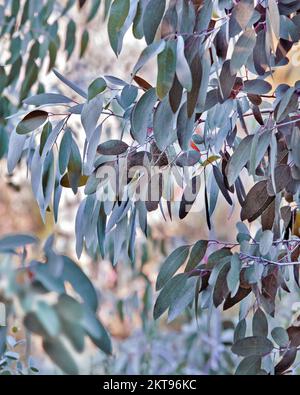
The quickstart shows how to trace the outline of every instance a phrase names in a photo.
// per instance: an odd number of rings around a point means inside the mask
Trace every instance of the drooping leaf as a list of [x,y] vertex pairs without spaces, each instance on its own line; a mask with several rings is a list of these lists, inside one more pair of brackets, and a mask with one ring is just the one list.
[[246,164],[248,161],[250,156],[250,152],[249,145],[250,145],[253,138],[253,135],[249,135],[241,141],[237,148],[235,150],[228,163],[227,168],[227,176],[228,182],[230,186],[233,185],[236,180],[240,174],[243,168]]
[[152,58],[160,54],[165,48],[165,41],[163,40],[159,40],[161,41],[156,41],[152,43],[144,49],[139,58],[133,69],[132,75],[134,75]]
[[157,95],[161,100],[167,95],[170,90],[172,86],[175,74],[176,68],[176,42],[172,41],[168,41],[165,46],[165,49],[158,55],[157,60],[158,68],[157,81],[157,85],[156,89]]
[[66,373],[72,375],[76,375],[79,373],[78,368],[75,362],[69,352],[61,341],[57,339],[48,338],[43,341],[43,347],[45,351],[54,363],[62,369]]
[[158,28],[163,16],[165,10],[166,4],[166,0],[150,0],[147,5],[144,12],[143,17],[143,29],[146,42],[148,45],[152,43],[155,37]]
[[256,35],[254,29],[247,29],[239,38],[235,45],[233,53],[230,60],[230,69],[232,74],[235,74],[242,66],[246,64],[247,60],[252,52],[254,48],[256,40]]
[[176,134],[174,130],[174,121],[175,117],[170,105],[169,100],[167,95],[160,103],[157,107],[154,114],[153,125],[153,131],[156,143],[159,149],[163,151],[172,143],[173,143],[176,137]]
[[155,303],[153,315],[155,320],[159,318],[169,307],[176,294],[177,294],[179,289],[182,289],[185,285],[188,278],[187,274],[182,273],[175,276],[168,281],[162,289]]
[[258,308],[255,313],[253,317],[252,328],[253,336],[258,336],[267,337],[268,335],[268,322],[266,317],[263,311],[259,308]]
[[144,144],[145,140],[146,140],[148,128],[150,124],[151,115],[152,115],[153,108],[157,100],[156,92],[154,88],[147,91],[139,100],[134,107],[132,111],[131,119],[132,135],[140,144]]
[[179,81],[183,88],[184,88],[189,92],[192,88],[192,76],[190,68],[185,56],[184,49],[184,41],[182,36],[178,36],[177,41],[177,51],[176,74]]
[[191,250],[190,255],[184,272],[188,272],[192,270],[201,262],[205,255],[207,248],[208,244],[208,240],[198,240],[194,245]]
[[35,110],[26,115],[19,123],[17,126],[16,131],[19,134],[27,134],[35,130],[41,126],[47,121],[48,117],[48,113],[45,111],[39,110]]
[[159,274],[157,278],[156,286],[156,290],[160,290],[167,282],[176,272],[179,268],[179,267],[183,265],[187,258],[189,253],[190,246],[181,246],[173,251],[167,258],[164,262],[160,270]]
[[129,12],[130,8],[130,0],[114,0],[111,6],[108,22],[108,33],[111,46],[117,56],[120,52],[120,45],[119,34],[125,22]]

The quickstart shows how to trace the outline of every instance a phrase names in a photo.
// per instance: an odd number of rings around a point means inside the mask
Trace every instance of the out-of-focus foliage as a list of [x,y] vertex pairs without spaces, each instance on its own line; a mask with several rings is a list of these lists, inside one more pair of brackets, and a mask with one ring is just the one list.
[[[97,347],[107,354],[112,352],[110,339],[104,327],[97,317],[98,303],[98,295],[90,280],[78,265],[68,257],[56,254],[53,248],[53,236],[46,241],[43,251],[44,260],[28,260],[26,247],[37,242],[36,238],[26,235],[10,235],[0,239],[0,276],[2,280],[0,290],[0,300],[6,307],[6,312],[1,312],[1,351],[3,375],[10,369],[11,360],[18,360],[18,355],[9,349],[16,346],[9,336],[8,338],[10,347],[6,348],[6,322],[10,322],[10,317],[17,315],[22,317],[26,330],[42,338],[43,348],[52,360],[66,373],[75,374],[79,372],[72,354],[83,352],[87,335]],[[22,372],[22,366],[21,362],[17,366],[18,373]],[[26,368],[31,369],[26,360]]]
[[[68,96],[45,91],[41,86],[31,89],[37,79],[41,49],[51,54],[51,45],[58,42],[57,30],[44,47],[40,36],[34,36],[22,84],[17,88],[26,109],[10,136],[8,147],[8,171],[12,174],[19,161],[26,159],[33,191],[43,219],[50,210],[56,222],[63,188],[71,188],[74,194],[83,186],[85,196],[81,201],[76,218],[76,252],[79,259],[85,249],[92,257],[108,257],[114,265],[127,258],[134,268],[136,261],[136,235],[138,231],[149,237],[148,217],[151,212],[160,211],[163,217],[185,219],[199,194],[205,205],[207,229],[213,229],[215,210],[222,195],[229,206],[239,205],[241,222],[237,223],[237,237],[235,241],[203,240],[178,247],[164,260],[155,287],[159,293],[154,308],[155,320],[168,310],[168,320],[172,321],[188,308],[193,306],[196,316],[203,310],[239,308],[239,321],[234,332],[231,351],[242,359],[236,370],[236,374],[286,374],[295,361],[300,343],[299,318],[285,330],[274,319],[281,294],[293,291],[299,286],[299,172],[300,166],[299,81],[292,86],[283,83],[273,89],[270,82],[274,71],[288,63],[288,53],[300,39],[300,2],[291,0],[190,1],[184,0],[159,1],[155,0],[113,0],[105,3],[105,13],[108,17],[108,34],[111,46],[117,57],[121,52],[125,34],[131,28],[136,39],[145,39],[147,45],[127,80],[108,75],[99,76],[88,86],[79,86],[55,69],[56,76],[69,90]],[[12,34],[9,42],[19,46],[19,32],[15,14],[19,12],[19,1],[11,3],[11,26],[5,34]],[[71,19],[67,24],[64,48],[69,58],[75,48],[76,23]],[[152,85],[138,74],[150,59],[157,59],[156,85]],[[108,140],[102,132],[106,121],[112,116],[118,124],[118,137]],[[56,1],[48,2],[41,24],[48,30],[47,18],[56,11]],[[60,343],[46,340],[43,347],[54,360]],[[55,360],[66,372],[74,371],[71,362]],[[179,202],[174,200],[174,184],[183,189]],[[2,72],[4,86],[11,86],[14,80],[10,81],[3,67]],[[81,56],[89,36],[86,30],[82,36]],[[82,128],[76,131],[71,123],[74,118],[80,120]],[[94,2],[91,17],[98,7],[101,2]],[[84,137],[84,149],[80,144],[79,135]],[[19,57],[11,63],[10,74]],[[85,289],[79,295],[87,298]],[[48,264],[41,267],[51,268],[49,256]]]

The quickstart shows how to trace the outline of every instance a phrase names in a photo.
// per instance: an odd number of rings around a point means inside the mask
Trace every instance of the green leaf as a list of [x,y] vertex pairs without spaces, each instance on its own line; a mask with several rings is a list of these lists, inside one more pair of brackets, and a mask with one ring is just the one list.
[[110,338],[106,330],[102,324],[89,309],[85,308],[84,311],[83,326],[85,330],[90,337],[93,343],[100,349],[104,352],[109,355],[112,353],[112,346]]
[[69,257],[63,256],[64,265],[63,268],[62,279],[69,282],[77,293],[79,294],[85,303],[89,306],[92,311],[96,311],[98,304],[98,298],[95,289],[90,280],[78,265],[75,264]]
[[170,305],[168,316],[168,322],[170,322],[180,315],[192,302],[194,298],[195,294],[195,288],[197,280],[197,278],[195,277],[191,277],[189,278],[188,278],[184,286],[183,287],[178,289],[176,294],[172,299]]
[[239,287],[240,283],[240,272],[242,267],[242,263],[237,253],[236,253],[232,255],[231,260],[231,264],[230,269],[227,276],[227,282],[228,288],[231,294],[231,297],[235,295]]
[[236,370],[235,375],[257,375],[261,368],[261,357],[253,355],[245,358],[241,361]]
[[92,99],[99,94],[103,92],[107,88],[107,84],[105,80],[104,79],[100,77],[101,78],[98,78],[91,83],[88,88],[88,100],[90,100]]
[[185,47],[184,40],[182,36],[178,36],[177,39],[177,53],[176,74],[178,79],[183,88],[184,88],[189,92],[191,91],[192,87],[192,76],[190,68],[188,63],[185,57],[184,49]]
[[126,143],[120,140],[108,140],[98,146],[97,151],[99,154],[106,155],[119,155],[127,151],[129,147]]
[[132,75],[134,76],[151,58],[156,56],[160,54],[165,48],[165,40],[160,40],[156,42],[154,42],[145,48],[142,52],[138,60],[133,69]]
[[72,323],[77,323],[81,322],[83,318],[84,310],[83,306],[73,298],[66,294],[61,294],[63,295],[60,295],[57,303],[55,307],[56,307],[56,311],[57,311],[61,318]]
[[153,315],[155,320],[159,318],[169,307],[172,301],[176,297],[178,290],[182,289],[185,285],[188,279],[188,275],[183,273],[182,273],[175,276],[168,281],[161,291],[155,303]]
[[273,344],[270,340],[265,337],[259,336],[250,336],[252,337],[247,337],[243,339],[238,340],[232,347],[232,352],[240,356],[246,357],[251,355],[264,356],[270,354],[274,348]]
[[160,24],[165,10],[166,4],[166,0],[150,0],[147,5],[143,17],[143,29],[146,42],[148,45],[152,43],[155,37],[158,27]]
[[279,327],[275,327],[271,332],[272,337],[276,343],[279,347],[286,348],[289,344],[289,337],[287,331],[283,328]]
[[87,19],[87,23],[91,22],[95,17],[97,14],[97,12],[101,4],[101,0],[93,0],[92,3],[89,14]]
[[85,131],[87,140],[89,142],[96,128],[97,124],[98,121],[101,115],[103,107],[103,96],[99,94],[85,103],[82,110],[81,115],[81,122]]
[[72,102],[72,99],[69,98],[63,95],[54,93],[43,93],[41,94],[35,95],[28,98],[23,101],[24,104],[30,105],[34,105],[39,106],[47,104],[63,104]]
[[144,144],[147,136],[147,132],[150,122],[152,114],[153,108],[157,100],[156,93],[154,87],[146,92],[139,100],[134,107],[132,111],[131,120],[132,134],[135,140],[137,140],[139,144]]
[[197,54],[194,58],[192,62],[190,67],[192,75],[192,88],[189,93],[188,91],[187,98],[187,105],[188,117],[190,118],[193,116],[196,105],[198,100],[202,77],[202,66],[200,56]]
[[188,246],[182,246],[174,250],[167,258],[164,262],[161,268],[157,278],[156,286],[156,290],[160,290],[167,282],[177,271],[184,263],[188,257],[190,246],[186,245]]
[[59,150],[59,166],[60,174],[64,174],[67,168],[71,152],[72,137],[72,133],[70,129],[66,129],[62,138]]
[[228,182],[230,186],[233,185],[236,180],[239,176],[243,168],[247,163],[250,157],[251,149],[250,151],[251,143],[254,135],[250,135],[243,139],[235,150],[228,163],[227,168],[227,176]]
[[290,109],[290,104],[293,98],[294,95],[295,97],[295,89],[294,87],[290,87],[285,93],[281,99],[279,106],[277,111],[276,118],[278,121],[282,121],[286,116]]
[[114,0],[111,6],[109,18],[108,23],[108,33],[111,46],[116,55],[118,56],[120,52],[120,47],[119,34],[125,22],[129,12],[130,8],[130,0]]
[[296,126],[295,126],[292,133],[291,144],[291,150],[292,158],[297,166],[298,167],[300,167],[300,129]]
[[11,234],[13,235],[8,235],[4,237],[0,238],[0,250],[13,250],[17,248],[24,247],[30,244],[34,244],[38,242],[38,239],[32,236],[23,234]]
[[242,319],[237,325],[234,332],[234,343],[238,342],[237,341],[242,339],[245,338],[246,331],[247,327],[246,320],[244,319]]
[[168,41],[166,44],[165,49],[158,55],[157,60],[158,66],[157,85],[156,89],[157,95],[161,100],[167,95],[170,90],[172,86],[175,74],[176,68],[176,41]]
[[27,134],[35,130],[41,126],[47,121],[48,117],[48,113],[44,111],[40,110],[35,110],[26,115],[19,123],[17,126],[16,131],[19,134]]
[[235,74],[243,65],[245,65],[254,48],[256,41],[256,34],[254,29],[247,29],[239,38],[235,45],[234,50],[230,62],[230,66],[231,74]]
[[76,375],[79,373],[78,368],[72,357],[69,352],[65,346],[60,340],[56,339],[51,339],[49,338],[43,341],[43,347],[46,352],[53,362],[58,366],[66,373],[72,375]]
[[67,27],[66,38],[65,45],[65,49],[67,52],[68,55],[67,58],[68,61],[71,56],[75,47],[76,37],[76,26],[75,22],[71,19],[68,24]]
[[253,336],[257,336],[266,337],[268,336],[268,322],[266,317],[263,311],[259,308],[258,308],[253,316],[252,327]]
[[60,324],[58,316],[54,308],[43,301],[39,301],[37,305],[37,309],[36,314],[39,321],[43,327],[50,337],[55,337],[59,334],[60,330]]
[[81,38],[80,47],[80,57],[81,59],[84,55],[88,47],[89,41],[89,32],[85,29],[82,34]]
[[178,114],[177,121],[177,133],[178,141],[180,146],[183,151],[187,151],[190,147],[190,141],[193,134],[194,128],[194,117],[188,118],[188,112],[187,103],[185,102],[182,106]]
[[230,18],[229,29],[230,38],[234,36],[242,30],[245,30],[252,17],[254,10],[254,1],[252,0],[240,0],[234,7]]
[[0,159],[2,159],[7,152],[8,148],[9,138],[8,140],[8,135],[5,129],[5,128],[0,125]]
[[208,244],[208,240],[198,240],[194,245],[191,250],[191,252],[184,272],[188,272],[192,270],[201,262],[205,255],[207,248]]
[[87,99],[87,94],[79,87],[75,84],[70,81],[65,77],[58,72],[57,70],[53,69],[54,74],[65,84],[71,88],[74,91],[84,98]]
[[163,151],[175,140],[176,136],[174,129],[174,114],[170,106],[169,99],[167,95],[160,103],[157,107],[154,114],[153,127],[153,131],[156,143],[159,149]]
[[269,93],[268,92],[272,89],[272,85],[266,81],[258,79],[254,80],[248,80],[244,82],[244,85],[243,90],[248,93],[251,94],[257,94],[257,95]]
[[262,233],[259,244],[259,249],[262,256],[263,256],[267,255],[271,248],[273,243],[273,240],[274,236],[272,231],[270,230],[266,230]]

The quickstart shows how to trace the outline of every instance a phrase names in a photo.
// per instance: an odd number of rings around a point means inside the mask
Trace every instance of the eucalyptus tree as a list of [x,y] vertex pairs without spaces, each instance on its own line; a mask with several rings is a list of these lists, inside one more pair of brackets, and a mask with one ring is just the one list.
[[[299,103],[300,83],[272,85],[273,73],[289,63],[300,37],[300,2],[291,0],[221,0],[217,1],[199,0],[115,0],[105,2],[108,18],[107,27],[111,47],[117,56],[121,53],[124,36],[130,28],[135,39],[145,41],[145,47],[126,81],[112,75],[101,75],[88,86],[78,86],[58,71],[54,71],[60,82],[69,88],[69,95],[39,91],[24,100],[24,89],[20,92],[26,112],[11,135],[8,152],[8,171],[12,172],[19,161],[26,158],[34,193],[43,218],[49,209],[57,221],[62,188],[71,188],[75,195],[80,187],[84,187],[84,195],[76,216],[76,252],[79,259],[85,248],[90,254],[110,257],[115,266],[124,254],[134,263],[136,230],[140,228],[147,238],[149,228],[147,222],[149,212],[160,210],[163,217],[185,219],[199,195],[204,203],[207,229],[213,229],[215,212],[221,194],[229,206],[238,205],[240,212],[236,241],[200,240],[193,244],[179,246],[163,262],[157,278],[156,289],[159,293],[154,306],[154,319],[168,311],[168,320],[173,320],[187,308],[194,306],[196,315],[204,309],[229,309],[237,305],[239,312],[231,350],[242,359],[236,369],[236,374],[286,374],[293,366],[300,343],[299,323],[297,319],[285,328],[276,323],[277,307],[283,294],[290,292],[299,293],[299,218],[300,142]],[[152,59],[157,61],[156,83],[154,87],[141,76],[144,65]],[[106,120],[114,117],[119,125],[117,138],[107,140],[103,131]],[[51,259],[43,266],[43,286],[49,289],[56,284],[51,276]],[[72,126],[72,118],[80,118],[85,144],[82,150]],[[182,188],[181,201],[175,202],[174,185]],[[66,42],[66,50],[73,47],[70,35]],[[51,349],[46,349],[53,358],[56,342]],[[70,22],[69,35],[77,26]],[[35,67],[32,59],[27,67]]]

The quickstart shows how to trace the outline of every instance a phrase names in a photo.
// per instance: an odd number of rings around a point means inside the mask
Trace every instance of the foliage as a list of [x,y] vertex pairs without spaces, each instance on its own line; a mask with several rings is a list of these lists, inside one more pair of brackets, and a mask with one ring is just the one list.
[[[3,284],[0,289],[1,302],[5,304],[8,316],[16,314],[16,310],[20,304],[25,327],[28,331],[41,337],[43,342],[43,347],[52,360],[63,370],[67,373],[74,374],[78,373],[78,368],[71,353],[83,351],[87,335],[97,347],[109,355],[112,351],[110,339],[104,327],[97,317],[98,303],[98,295],[90,280],[76,263],[66,256],[56,254],[53,248],[53,236],[46,241],[43,251],[45,257],[44,261],[26,259],[26,245],[38,242],[35,238],[25,235],[10,235],[0,239],[0,250],[2,257],[0,264],[0,278],[7,278],[8,284]],[[4,342],[1,348],[1,356],[8,357],[12,354],[6,353],[5,340],[6,332],[3,328],[1,332],[1,342]]]
[[[69,96],[38,91],[23,102],[26,110],[10,137],[8,152],[8,169],[11,174],[18,162],[25,157],[31,176],[32,188],[43,218],[49,209],[57,221],[62,188],[71,188],[76,195],[79,187],[84,186],[85,198],[81,201],[76,220],[76,251],[79,258],[85,247],[92,256],[109,256],[114,266],[126,254],[134,265],[137,226],[148,236],[147,216],[149,212],[160,210],[163,215],[186,217],[199,193],[205,202],[207,228],[212,230],[215,210],[221,194],[231,207],[237,200],[241,208],[236,241],[200,240],[194,244],[178,247],[163,263],[155,285],[159,293],[154,309],[154,317],[158,318],[167,310],[170,321],[194,303],[196,314],[203,309],[239,307],[239,322],[235,330],[231,352],[243,358],[237,368],[236,374],[286,374],[294,363],[300,343],[299,324],[297,320],[286,329],[273,325],[279,296],[299,285],[299,174],[300,166],[299,81],[293,86],[282,84],[273,89],[271,84],[273,71],[289,63],[287,54],[300,39],[300,3],[292,0],[266,1],[242,0],[197,1],[113,0],[108,15],[108,33],[111,46],[117,56],[121,53],[124,36],[131,26],[136,39],[145,38],[147,46],[139,57],[128,82],[109,75],[100,76],[87,87],[80,87],[55,70],[57,78],[69,88]],[[151,58],[157,58],[156,87],[137,74]],[[118,138],[103,141],[102,130],[107,119],[115,116],[120,132]],[[37,66],[32,57],[28,60],[30,80],[20,90],[22,101],[31,89]],[[80,150],[78,134],[72,127],[73,117],[80,118],[85,139],[84,151]],[[69,21],[65,51],[71,56],[76,25]],[[44,346],[49,355],[54,359],[59,343],[45,339]],[[174,200],[174,187],[176,183],[183,189],[179,205]],[[70,373],[72,365],[65,354],[66,360],[56,362]],[[53,315],[58,306],[43,310]],[[44,267],[42,277],[50,266],[51,260]],[[55,336],[59,330],[50,329],[50,336]],[[116,173],[120,182],[112,185]],[[77,292],[87,298],[85,289]],[[256,229],[249,226],[255,221]]]

